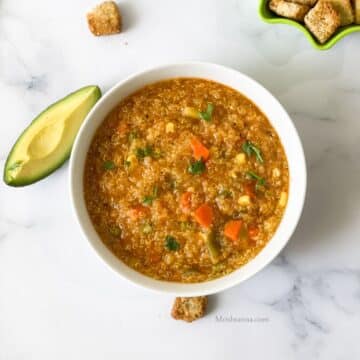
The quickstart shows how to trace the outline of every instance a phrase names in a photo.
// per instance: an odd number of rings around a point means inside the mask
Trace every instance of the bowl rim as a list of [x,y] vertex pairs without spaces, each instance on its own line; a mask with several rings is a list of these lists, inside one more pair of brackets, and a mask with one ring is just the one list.
[[[230,288],[252,277],[273,261],[286,245],[294,232],[300,219],[303,209],[305,200],[307,183],[307,175],[305,155],[300,138],[294,124],[286,111],[277,99],[259,83],[241,72],[221,65],[207,62],[182,62],[155,66],[135,73],[121,80],[105,93],[88,114],[81,127],[76,137],[70,159],[69,172],[69,187],[73,213],[83,235],[95,252],[107,265],[124,279],[138,286],[157,292],[171,294],[177,296],[197,296],[214,294]],[[155,82],[170,78],[183,77],[206,78],[223,84],[232,87],[227,81],[214,80],[211,74],[218,72],[224,77],[240,79],[265,96],[269,102],[279,110],[285,120],[285,124],[292,138],[291,146],[297,149],[297,174],[296,181],[299,187],[296,191],[296,198],[293,191],[289,192],[288,204],[282,219],[273,237],[255,257],[243,266],[229,274],[213,280],[197,283],[178,283],[153,279],[130,268],[117,258],[102,242],[94,229],[87,212],[82,191],[84,159],[81,163],[81,154],[87,153],[88,149],[84,144],[86,138],[89,144],[98,126],[93,131],[90,137],[86,137],[86,132],[91,122],[101,124],[106,115],[96,118],[102,107],[106,107],[106,103],[120,91],[133,82],[141,80],[147,76],[163,72],[176,72],[176,68],[188,73],[194,73],[194,75],[183,75],[180,70],[178,75],[159,77]],[[285,215],[289,212],[290,200],[294,203],[293,211],[290,215],[291,222],[284,224]],[[197,76],[192,69],[209,74],[208,76]],[[279,228],[283,228],[285,234],[282,240],[278,234]],[[154,81],[147,81],[134,89],[138,89]],[[253,102],[263,111],[261,107],[249,95],[244,93]],[[107,114],[113,109],[115,105],[102,111]],[[287,151],[282,138],[280,137],[284,147],[289,162]],[[81,177],[78,176],[78,169],[81,164]],[[118,98],[115,104],[119,103],[124,96]],[[270,256],[265,250],[270,247]],[[269,118],[270,123],[275,127],[273,121]],[[290,181],[289,190],[291,185],[294,181]],[[129,91],[129,95],[135,91]]]
[[308,29],[302,24],[294,20],[282,17],[276,14],[271,12],[268,8],[267,4],[270,0],[260,0],[259,2],[258,13],[260,17],[264,22],[272,24],[280,24],[289,25],[294,27],[303,32],[306,37],[314,49],[323,51],[331,49],[334,46],[343,38],[355,32],[360,32],[360,24],[353,24],[341,27],[330,39],[323,44],[320,44],[314,37]]

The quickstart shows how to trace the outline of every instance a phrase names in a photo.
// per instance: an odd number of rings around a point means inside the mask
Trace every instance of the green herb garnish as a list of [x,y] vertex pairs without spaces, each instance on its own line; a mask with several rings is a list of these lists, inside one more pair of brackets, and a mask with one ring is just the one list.
[[165,246],[168,250],[172,251],[176,251],[180,249],[180,245],[177,240],[173,236],[169,235],[168,234],[165,238]]
[[152,205],[154,198],[151,196],[145,196],[143,199],[143,204],[148,206]]
[[254,154],[258,162],[262,163],[264,162],[262,155],[261,150],[251,142],[250,141],[246,141],[243,145],[242,148],[244,152],[249,156],[247,157],[251,157],[252,154]]
[[109,160],[107,161],[105,161],[103,165],[104,169],[107,170],[111,170],[115,169],[116,166],[114,162]]
[[251,171],[246,172],[246,174],[250,179],[256,180],[256,190],[259,190],[259,188],[265,186],[266,184],[266,183],[265,179],[261,177],[255,173]]
[[127,160],[124,161],[124,166],[127,167],[129,167],[131,164],[131,162]]
[[210,122],[211,121],[214,109],[214,105],[212,103],[208,103],[207,106],[206,111],[201,112],[200,110],[199,114],[200,118],[208,122]]
[[156,186],[154,186],[152,194],[144,197],[143,202],[143,204],[148,206],[152,205],[153,201],[158,197],[158,187]]
[[152,146],[147,146],[143,148],[137,148],[136,151],[136,155],[138,159],[143,159],[146,157],[151,157],[155,159],[162,157],[162,153],[159,151],[155,151]]
[[204,173],[206,169],[206,167],[205,163],[202,158],[199,160],[191,162],[188,168],[188,172],[191,174],[195,175]]
[[147,146],[143,148],[137,148],[136,151],[136,155],[138,159],[144,159],[144,158],[149,156],[153,156],[154,154],[153,148],[151,146]]

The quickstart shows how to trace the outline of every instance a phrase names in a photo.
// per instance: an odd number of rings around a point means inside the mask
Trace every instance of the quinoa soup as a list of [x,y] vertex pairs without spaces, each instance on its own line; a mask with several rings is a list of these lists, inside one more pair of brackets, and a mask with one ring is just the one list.
[[223,276],[237,269],[256,256],[271,239],[281,221],[287,202],[289,179],[288,163],[280,139],[264,114],[246,97],[233,89],[215,82],[196,78],[179,78],[166,80],[146,86],[123,100],[105,119],[98,129],[91,143],[87,156],[84,174],[84,189],[86,206],[93,224],[102,241],[119,259],[135,270],[156,279],[186,283],[202,282]]

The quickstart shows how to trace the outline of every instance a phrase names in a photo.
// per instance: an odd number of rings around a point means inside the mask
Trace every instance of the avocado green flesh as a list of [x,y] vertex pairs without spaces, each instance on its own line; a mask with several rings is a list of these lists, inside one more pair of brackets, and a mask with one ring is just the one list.
[[101,96],[101,90],[96,86],[89,86],[80,89],[57,102],[49,107],[35,118],[29,126],[20,136],[13,147],[6,161],[4,172],[4,180],[6,184],[13,186],[23,186],[31,184],[42,179],[60,167],[69,157],[74,140],[81,125],[88,113]]

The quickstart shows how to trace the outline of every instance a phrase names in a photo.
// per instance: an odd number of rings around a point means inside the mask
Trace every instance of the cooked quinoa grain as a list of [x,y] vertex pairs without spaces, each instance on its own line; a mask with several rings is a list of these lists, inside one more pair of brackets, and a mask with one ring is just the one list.
[[215,82],[199,79],[179,78],[148,85],[125,99],[109,114],[96,132],[87,155],[84,177],[85,198],[88,211],[95,228],[105,245],[120,259],[133,269],[156,279],[188,283],[205,281],[226,275],[245,264],[257,255],[274,234],[281,220],[287,201],[289,174],[287,160],[278,136],[263,113],[248,99],[237,91]]

